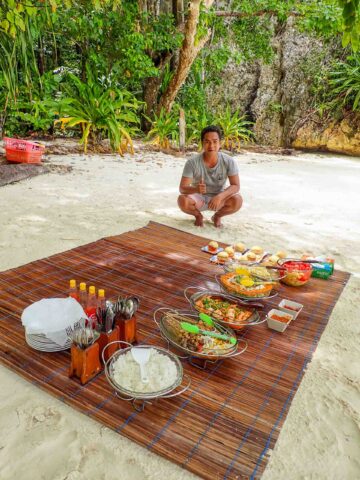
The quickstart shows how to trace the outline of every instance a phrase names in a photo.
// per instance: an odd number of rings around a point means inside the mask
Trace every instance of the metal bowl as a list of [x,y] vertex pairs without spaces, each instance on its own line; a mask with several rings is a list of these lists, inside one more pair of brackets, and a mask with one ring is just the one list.
[[[184,291],[184,295],[193,309],[211,316],[212,319],[219,324],[237,331],[240,331],[250,326],[258,325],[266,321],[266,318],[261,319],[261,316],[254,306],[258,308],[263,308],[262,303],[252,304],[245,302],[220,292],[212,291],[195,287],[187,287]],[[239,308],[243,308],[252,312],[250,317],[243,322],[234,322],[223,320],[212,315],[212,312],[200,309],[196,304],[196,302],[205,296],[209,296],[229,302],[236,303]],[[191,294],[191,290],[195,291]]]
[[104,362],[104,370],[108,381],[120,398],[127,400],[148,400],[161,397],[166,398],[177,395],[183,392],[188,386],[186,388],[175,394],[170,394],[182,383],[183,377],[183,368],[181,363],[177,356],[171,352],[163,348],[151,345],[142,345],[136,346],[136,348],[153,349],[167,356],[176,365],[177,373],[176,380],[169,386],[161,390],[150,392],[140,392],[128,390],[118,383],[117,382],[114,377],[114,365],[119,357],[126,354],[132,350],[132,345],[125,342],[120,342],[118,341],[109,343],[108,346],[115,343],[126,344],[128,347],[118,350],[110,357],[108,361]]
[[258,265],[258,262],[248,261],[236,259],[232,259],[228,260],[225,264],[222,265],[225,272],[225,273],[234,272],[235,272],[236,268],[240,267],[244,267],[247,268],[256,265]]
[[[192,312],[184,311],[179,311],[168,308],[159,308],[154,313],[154,319],[160,330],[162,336],[167,342],[178,350],[186,354],[186,356],[194,357],[207,360],[215,360],[239,355],[245,351],[247,347],[247,341],[238,338],[235,345],[229,344],[229,347],[225,349],[215,349],[211,350],[207,349],[206,353],[195,351],[181,345],[176,336],[167,323],[167,314],[171,313],[186,316],[186,320],[190,323],[197,324],[199,321],[199,317]],[[225,327],[214,321],[214,326],[218,332],[224,334],[235,337],[235,333],[229,327]],[[240,343],[245,347],[241,350],[239,350]]]
[[220,279],[220,275],[216,275],[215,277],[216,281],[220,287],[223,292],[228,295],[242,300],[251,302],[252,301],[260,300],[264,300],[272,298],[278,295],[278,292],[273,289],[268,294],[255,296],[251,296],[243,295],[228,289],[223,284]]
[[285,269],[281,269],[280,267],[272,266],[263,266],[258,263],[252,263],[248,264],[240,263],[236,261],[230,261],[223,265],[225,273],[235,272],[237,268],[243,268],[249,271],[251,277],[262,280],[267,281],[271,280],[278,281],[285,277],[286,273]]

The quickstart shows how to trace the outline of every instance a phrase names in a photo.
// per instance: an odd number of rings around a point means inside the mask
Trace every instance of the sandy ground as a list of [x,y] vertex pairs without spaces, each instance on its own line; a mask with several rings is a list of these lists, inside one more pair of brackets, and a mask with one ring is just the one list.
[[[295,397],[275,448],[263,476],[263,480],[276,479],[360,479],[360,395],[359,341],[360,233],[359,229],[360,201],[358,185],[360,162],[354,158],[313,154],[286,157],[245,152],[237,157],[240,170],[244,205],[240,212],[224,220],[226,228],[217,232],[209,221],[202,230],[193,226],[189,219],[176,208],[177,186],[185,159],[139,151],[132,157],[70,155],[51,157],[50,161],[74,167],[66,176],[52,173],[0,188],[1,221],[0,242],[1,252],[0,269],[4,270],[111,235],[143,226],[152,219],[184,230],[227,242],[242,241],[247,244],[260,244],[269,251],[285,249],[292,255],[312,249],[315,253],[329,253],[335,257],[337,267],[354,273],[334,311]],[[157,479],[178,480],[196,478],[188,472],[149,452],[49,396],[5,368],[0,367],[0,480],[35,480],[120,479],[124,480]]]

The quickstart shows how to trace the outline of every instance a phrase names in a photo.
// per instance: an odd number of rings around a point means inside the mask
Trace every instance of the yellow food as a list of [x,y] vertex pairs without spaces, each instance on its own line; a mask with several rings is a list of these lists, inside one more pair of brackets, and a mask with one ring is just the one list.
[[222,264],[226,262],[229,258],[229,256],[227,252],[226,251],[222,251],[217,254],[217,261]]
[[230,246],[229,246],[225,248],[225,252],[229,255],[230,258],[234,256],[234,249]]
[[235,270],[236,274],[239,275],[249,276],[250,275],[250,271],[246,267],[242,267],[242,266],[240,267],[236,267]]
[[273,265],[277,264],[277,263],[280,258],[278,255],[272,255],[267,259],[265,260],[271,264],[275,264]]
[[287,254],[285,251],[278,251],[276,254],[277,257],[282,259],[286,258]]
[[244,259],[245,258],[250,261],[256,261],[257,257],[255,253],[251,251],[247,253],[244,255]]
[[218,243],[215,241],[210,241],[208,245],[208,249],[210,253],[211,252],[215,253],[217,251],[218,247]]
[[258,246],[253,246],[250,250],[256,255],[260,255],[264,252],[262,247]]
[[247,276],[245,277],[240,280],[240,284],[246,287],[250,287],[254,285],[255,282],[249,277]]
[[235,251],[238,252],[242,253],[246,250],[246,246],[242,243],[240,242],[235,245]]
[[239,278],[235,272],[230,272],[220,276],[220,280],[222,284],[229,292],[234,292],[250,298],[263,297],[269,295],[274,285],[273,283],[260,282],[254,283],[250,286],[250,284],[248,287],[240,283],[245,277]]

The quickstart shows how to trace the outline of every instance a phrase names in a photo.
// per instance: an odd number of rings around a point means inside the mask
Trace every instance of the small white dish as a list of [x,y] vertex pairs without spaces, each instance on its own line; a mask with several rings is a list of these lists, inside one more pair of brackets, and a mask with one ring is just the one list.
[[[299,303],[290,300],[284,299],[282,299],[279,304],[278,306],[280,310],[286,313],[293,315],[293,319],[295,320],[303,308],[303,305]],[[286,308],[286,306],[292,307],[290,308]]]
[[[267,317],[267,323],[269,328],[275,330],[279,332],[284,332],[289,324],[293,319],[294,317],[292,314],[284,312],[280,310],[276,309],[273,309],[268,312]],[[287,322],[283,322],[272,318],[272,315],[276,315],[280,317],[291,317],[289,318],[288,318]]]
[[212,255],[214,256],[210,257],[210,262],[213,263],[217,264],[221,266],[222,265],[224,265],[224,263],[219,262],[217,256],[218,255]]
[[210,252],[208,248],[208,245],[207,245],[203,247],[201,247],[201,251],[214,255],[215,255],[220,252],[224,250],[222,247],[217,247],[219,248],[215,251],[217,252]]

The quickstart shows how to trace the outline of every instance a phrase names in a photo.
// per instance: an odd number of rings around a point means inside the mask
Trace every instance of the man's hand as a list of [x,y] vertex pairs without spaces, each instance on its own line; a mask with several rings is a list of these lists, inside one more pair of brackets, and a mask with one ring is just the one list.
[[198,185],[199,193],[202,194],[206,194],[206,185],[204,181],[204,178],[202,177],[201,176],[201,180]]
[[216,211],[220,210],[222,207],[224,203],[224,201],[221,195],[219,194],[218,194],[211,199],[208,204],[209,209]]

